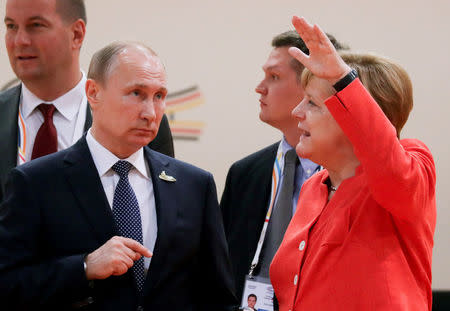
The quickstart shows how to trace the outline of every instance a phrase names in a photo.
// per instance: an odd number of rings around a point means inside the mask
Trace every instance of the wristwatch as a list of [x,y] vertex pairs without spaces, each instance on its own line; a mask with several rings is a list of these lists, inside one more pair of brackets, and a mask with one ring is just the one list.
[[341,91],[346,87],[354,80],[358,77],[357,71],[354,69],[353,68],[350,72],[333,85],[333,88],[337,91],[335,92],[339,92]]

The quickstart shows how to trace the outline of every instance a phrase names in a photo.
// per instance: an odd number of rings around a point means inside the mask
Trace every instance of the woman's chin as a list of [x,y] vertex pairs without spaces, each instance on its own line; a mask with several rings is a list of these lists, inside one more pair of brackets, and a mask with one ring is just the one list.
[[301,141],[297,144],[296,148],[296,152],[299,157],[304,158],[309,158],[310,153],[308,151],[306,147]]

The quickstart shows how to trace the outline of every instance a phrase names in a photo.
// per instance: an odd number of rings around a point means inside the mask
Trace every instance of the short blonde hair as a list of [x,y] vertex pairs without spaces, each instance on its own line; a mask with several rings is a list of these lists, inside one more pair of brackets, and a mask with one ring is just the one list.
[[[411,81],[406,71],[399,65],[388,59],[372,54],[342,53],[341,57],[348,65],[356,70],[361,81],[383,111],[386,116],[394,126],[397,132],[397,137],[400,137],[401,130],[406,122],[413,107],[413,93]],[[304,88],[314,76],[309,70],[305,68],[301,81]]]

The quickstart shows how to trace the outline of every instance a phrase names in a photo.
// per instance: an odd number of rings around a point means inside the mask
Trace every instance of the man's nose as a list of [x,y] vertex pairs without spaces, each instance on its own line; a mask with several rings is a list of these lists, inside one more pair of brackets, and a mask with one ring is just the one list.
[[263,95],[267,95],[267,89],[265,85],[264,86],[264,81],[262,81],[256,86],[255,91],[257,93]]
[[155,105],[153,101],[154,100],[148,100],[144,103],[143,108],[141,114],[142,118],[152,121],[156,116]]
[[17,32],[16,32],[14,40],[15,44],[19,46],[23,46],[30,45],[31,41],[30,37],[26,29],[22,28],[18,28]]

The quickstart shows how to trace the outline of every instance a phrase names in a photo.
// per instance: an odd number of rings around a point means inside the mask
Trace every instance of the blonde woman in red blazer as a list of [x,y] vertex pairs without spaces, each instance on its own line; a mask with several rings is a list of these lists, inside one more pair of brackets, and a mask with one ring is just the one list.
[[338,55],[326,36],[317,25],[311,25],[302,18],[294,17],[293,24],[310,49],[309,57],[293,47],[289,53],[307,67],[302,77],[302,83],[305,88],[305,98],[293,111],[299,122],[299,128],[304,131],[296,148],[299,155],[322,165],[325,169],[312,177],[303,185],[297,211],[288,228],[283,241],[271,265],[270,276],[281,311],[296,310],[365,310],[431,310],[431,270],[433,239],[436,219],[435,192],[435,167],[431,153],[423,143],[414,139],[399,139],[399,135],[412,107],[412,87],[408,76],[402,68],[391,61],[372,55]]

